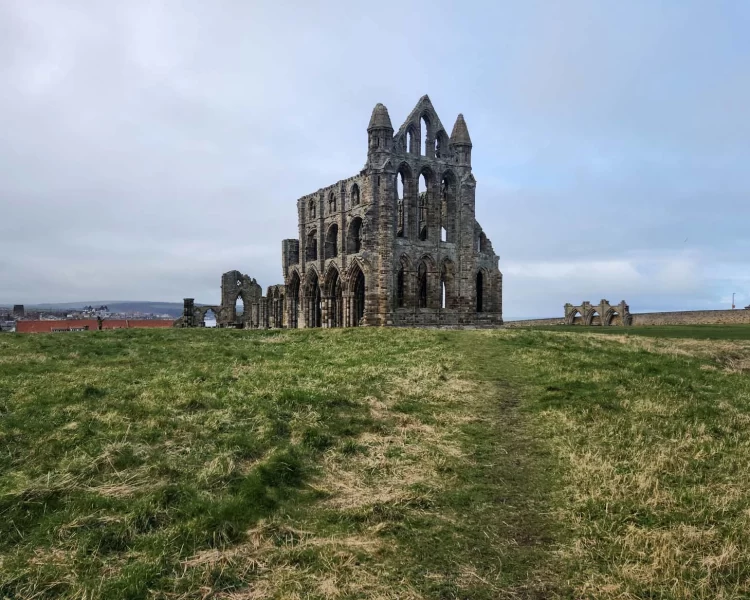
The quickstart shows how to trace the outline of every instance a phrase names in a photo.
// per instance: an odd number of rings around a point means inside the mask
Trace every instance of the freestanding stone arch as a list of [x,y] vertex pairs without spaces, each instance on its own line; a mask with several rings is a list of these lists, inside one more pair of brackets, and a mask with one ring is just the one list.
[[611,305],[608,300],[602,299],[599,303],[595,305],[588,301],[584,301],[578,306],[568,303],[564,305],[565,317],[564,324],[569,325],[602,326],[628,326],[632,324],[632,318],[629,310],[629,306],[624,300],[616,305]]

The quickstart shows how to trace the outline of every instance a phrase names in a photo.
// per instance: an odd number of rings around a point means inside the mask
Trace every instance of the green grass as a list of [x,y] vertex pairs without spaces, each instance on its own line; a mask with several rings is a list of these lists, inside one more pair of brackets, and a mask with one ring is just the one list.
[[618,337],[566,330],[449,331],[364,329],[273,332],[222,330],[151,330],[0,336],[0,598],[741,598],[750,596],[750,442],[750,347],[739,328],[717,328],[703,340],[670,338],[702,336],[705,328],[668,328],[669,336],[642,337],[640,327]]
[[592,327],[562,325],[558,326],[533,327],[534,330],[575,332],[578,333],[593,333],[615,335],[630,335],[663,338],[680,338],[726,340],[750,340],[750,325],[683,325],[630,327],[626,328],[618,327]]

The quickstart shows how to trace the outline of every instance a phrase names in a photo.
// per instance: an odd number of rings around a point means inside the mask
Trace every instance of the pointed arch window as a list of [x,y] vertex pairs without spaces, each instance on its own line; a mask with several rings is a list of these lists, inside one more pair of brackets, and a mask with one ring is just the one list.
[[360,191],[358,185],[355,183],[352,188],[351,193],[351,205],[354,206],[358,206],[360,203]]
[[316,210],[315,201],[314,199],[310,199],[308,203],[308,214],[311,219],[316,217]]
[[337,203],[335,194],[332,191],[329,196],[329,214],[333,214],[336,212],[337,208]]

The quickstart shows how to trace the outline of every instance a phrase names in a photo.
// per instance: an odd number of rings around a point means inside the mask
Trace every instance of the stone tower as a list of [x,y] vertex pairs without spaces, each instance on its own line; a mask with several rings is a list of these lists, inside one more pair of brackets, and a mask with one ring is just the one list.
[[502,277],[492,245],[475,218],[475,182],[471,164],[473,146],[464,116],[459,113],[449,138],[428,96],[423,96],[395,134],[386,106],[376,104],[367,127],[367,160],[363,169],[353,176],[301,197],[297,202],[298,238],[282,241],[284,315],[282,321],[286,327],[334,327],[364,325],[449,325],[502,325]]

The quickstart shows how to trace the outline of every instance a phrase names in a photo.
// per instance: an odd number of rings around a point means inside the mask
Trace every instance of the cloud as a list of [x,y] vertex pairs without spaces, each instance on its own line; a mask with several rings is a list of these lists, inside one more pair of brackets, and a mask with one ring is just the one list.
[[146,1],[119,3],[8,0],[0,4],[0,165],[0,303],[113,299],[179,300],[186,295],[207,302],[218,300],[220,273],[236,268],[253,275],[265,286],[281,281],[280,240],[297,235],[295,199],[360,170],[365,160],[367,123],[373,104],[384,101],[397,128],[421,95],[428,92],[448,128],[460,111],[465,115],[473,138],[478,218],[500,255],[505,277],[505,311],[510,317],[557,315],[564,301],[627,299],[633,310],[719,307],[735,292],[750,301],[747,225],[750,220],[750,149],[748,42],[742,25],[750,15],[748,6],[684,2],[677,6],[642,1],[614,4],[590,0],[557,6],[544,2],[457,5],[447,2],[382,2],[376,11],[357,3]]

